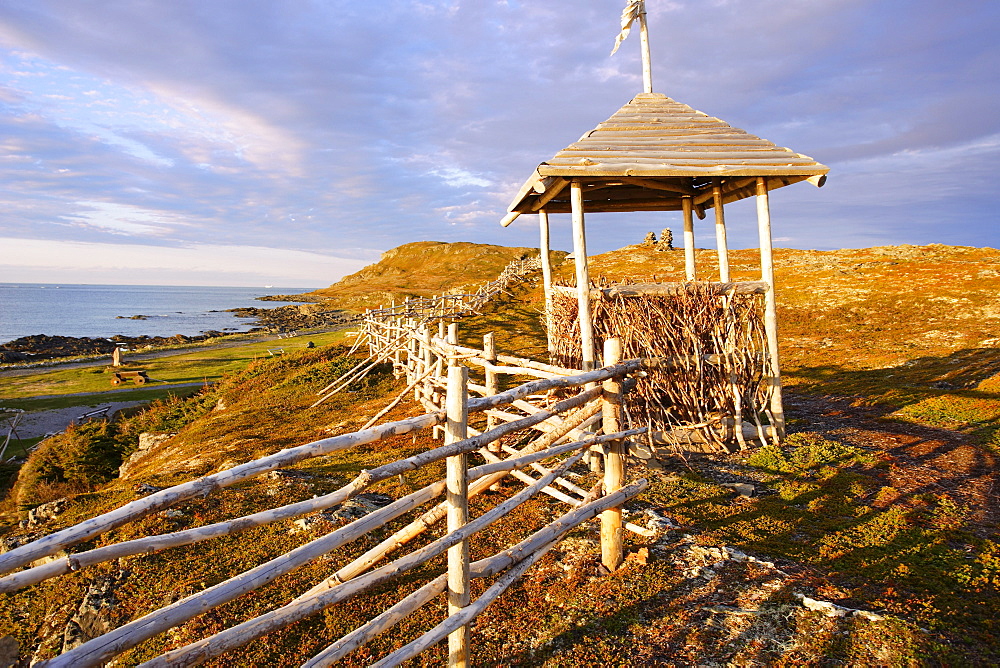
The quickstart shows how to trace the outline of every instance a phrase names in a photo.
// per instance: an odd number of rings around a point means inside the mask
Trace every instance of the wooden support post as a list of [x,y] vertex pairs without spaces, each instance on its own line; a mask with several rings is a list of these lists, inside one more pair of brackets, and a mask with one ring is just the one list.
[[715,214],[715,223],[720,282],[727,283],[730,281],[730,273],[727,236],[724,213],[724,207],[721,184],[721,180],[716,179],[713,186],[713,195]]
[[682,201],[683,222],[684,230],[685,264],[685,273],[687,281],[693,281],[697,280],[693,218],[693,205],[691,196],[683,196]]
[[543,279],[543,283],[545,311],[545,324],[548,350],[550,355],[550,362],[553,349],[553,331],[552,294],[552,271],[550,253],[550,235],[548,213],[543,209],[538,212],[540,232],[540,256]]
[[648,36],[647,19],[644,3],[640,5],[639,21],[641,50],[643,73],[644,93],[653,93],[651,78],[651,61]]
[[[422,361],[421,370],[421,376],[430,370],[433,363],[433,354],[430,347],[432,335],[428,326],[424,325],[421,330],[421,357]],[[429,378],[423,382],[422,396],[428,400],[433,400],[433,384]]]
[[[622,537],[622,511],[621,506],[604,511],[601,516],[601,539],[602,563],[610,571],[616,570],[622,563],[624,559]],[[623,487],[625,473],[624,468],[623,443],[619,440],[606,445],[604,464],[604,486],[606,495],[614,493]],[[610,379],[603,382],[603,399],[602,406],[603,430],[606,435],[620,432],[621,382],[615,379]],[[621,360],[621,343],[619,338],[609,338],[604,345],[604,366],[616,364]]]
[[589,289],[590,285],[586,243],[582,190],[579,180],[573,180],[571,184],[571,204],[576,275],[578,302],[578,313],[581,335],[581,347],[582,371],[589,371],[595,369],[595,364],[593,327],[590,304]]
[[[495,365],[497,361],[494,334],[495,333],[491,332],[484,335],[483,342],[484,359]],[[499,374],[487,368],[485,371],[485,379],[486,395],[491,396],[499,393]],[[497,424],[497,418],[490,414],[487,418],[487,430],[494,428]],[[488,447],[491,452],[500,452],[500,446],[498,442],[492,442]]]
[[447,332],[447,326],[445,321],[442,319],[438,321],[438,338],[445,339]]
[[[411,383],[417,378],[419,378],[419,372],[418,343],[415,334],[414,325],[410,319],[407,319],[407,328],[409,332],[407,344],[407,380]],[[419,399],[419,386],[415,390],[415,400]]]
[[785,435],[785,424],[783,408],[777,323],[776,300],[769,201],[767,183],[765,177],[756,177],[756,197],[762,274],[760,279],[768,283],[769,288],[765,295],[765,329],[771,368],[770,389],[770,411],[776,439],[783,439]]
[[[460,365],[450,365],[448,369],[448,381],[446,403],[447,418],[445,444],[451,444],[468,438],[468,368]],[[450,534],[468,523],[468,498],[467,455],[463,453],[446,459],[446,471],[447,530]],[[469,543],[467,539],[448,549],[448,610],[449,616],[460,611],[470,603]],[[469,659],[469,626],[463,626],[449,635],[449,666],[467,666]]]

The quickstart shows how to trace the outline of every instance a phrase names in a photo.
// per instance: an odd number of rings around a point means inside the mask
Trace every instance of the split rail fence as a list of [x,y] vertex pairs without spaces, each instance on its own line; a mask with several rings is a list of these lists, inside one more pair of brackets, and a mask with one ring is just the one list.
[[[388,320],[364,327],[374,359],[391,359],[428,413],[309,443],[168,488],[0,555],[0,592],[7,592],[115,559],[180,547],[333,508],[381,481],[444,459],[447,476],[359,519],[258,566],[130,622],[36,666],[100,666],[141,643],[254,590],[407,514],[417,515],[410,523],[285,605],[145,662],[143,666],[185,666],[200,663],[356,596],[447,553],[447,569],[385,611],[324,649],[304,665],[327,666],[368,642],[441,594],[447,596],[448,616],[428,632],[375,663],[379,666],[395,666],[448,638],[450,665],[466,665],[469,658],[469,623],[573,528],[600,515],[602,562],[612,571],[622,563],[622,505],[648,486],[644,478],[626,485],[623,442],[646,431],[619,429],[623,379],[643,366],[642,360],[618,361],[618,341],[607,343],[605,368],[584,373],[493,353],[457,346],[455,325],[442,337],[430,336],[427,326],[399,331]],[[354,480],[331,494],[212,524],[82,551],[22,570],[26,566],[150,514],[262,474],[312,458],[427,428],[442,429],[445,443],[407,458],[361,472]],[[492,557],[470,562],[469,539],[539,493],[549,494],[571,506],[559,518]],[[469,502],[511,474],[525,487],[472,519]],[[570,468],[594,452],[603,459],[603,479],[587,491],[567,480]],[[448,533],[385,564],[387,557],[444,518]],[[498,576],[479,598],[471,601],[470,580]],[[503,375],[537,378],[500,392]],[[484,370],[483,384],[470,382],[468,363]],[[468,456],[478,452],[486,463],[469,468]],[[484,415],[478,430],[470,425],[470,416]],[[526,445],[513,448],[504,441],[523,443],[525,434],[532,434]],[[445,500],[420,513],[420,508],[444,495]]]
[[388,307],[368,311],[364,317],[380,318],[400,317],[411,318],[423,323],[443,319],[454,319],[478,314],[484,305],[504,292],[513,285],[541,268],[542,260],[537,255],[529,258],[521,258],[511,261],[494,280],[482,285],[473,293],[451,293],[430,297],[414,297]]

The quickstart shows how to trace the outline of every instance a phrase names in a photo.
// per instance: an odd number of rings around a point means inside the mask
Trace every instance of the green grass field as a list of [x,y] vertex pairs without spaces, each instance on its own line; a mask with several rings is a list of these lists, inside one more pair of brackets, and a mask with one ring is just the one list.
[[[0,379],[0,401],[3,405],[28,410],[44,410],[78,405],[82,406],[104,401],[152,400],[166,397],[177,390],[149,385],[138,386],[127,384],[115,387],[111,385],[110,367],[102,365],[82,368],[47,368],[31,375]],[[251,343],[233,347],[197,350],[145,361],[131,362],[126,358],[124,369],[145,371],[149,378],[160,383],[202,383],[214,381],[242,369],[253,360],[272,356],[271,350],[280,355],[279,349],[290,351],[305,348],[310,341],[318,346],[343,341],[346,331],[302,335],[279,340]]]

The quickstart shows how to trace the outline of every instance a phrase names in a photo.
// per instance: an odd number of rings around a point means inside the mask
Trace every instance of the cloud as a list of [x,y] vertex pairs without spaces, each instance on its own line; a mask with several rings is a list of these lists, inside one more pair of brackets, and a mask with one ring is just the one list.
[[8,238],[0,238],[0,244],[5,250],[5,261],[0,266],[0,282],[26,282],[203,285],[265,285],[322,287],[358,270],[374,259],[371,252],[366,259],[333,256],[307,251],[231,245],[194,245],[177,248],[168,248],[139,244],[112,244]]
[[187,224],[171,213],[154,211],[135,206],[104,202],[77,202],[78,206],[86,210],[73,214],[60,217],[73,225],[86,226],[113,233],[129,236],[164,236],[180,226]]
[[[530,222],[502,229],[497,224],[513,194],[535,167],[613,113],[641,86],[637,33],[610,59],[620,8],[602,0],[559,0],[543,3],[390,0],[373,13],[369,5],[341,0],[320,3],[238,0],[101,3],[77,0],[35,0],[5,5],[0,20],[0,233],[14,238],[111,244],[135,241],[170,249],[229,245],[293,251],[304,248],[333,256],[350,247],[383,249],[417,239],[463,240],[520,245],[536,244],[537,231]],[[998,3],[915,0],[904,7],[895,0],[728,0],[709,3],[675,0],[649,4],[654,89],[831,166],[830,184],[820,191],[801,185],[775,192],[776,231],[800,246],[835,247],[876,239],[881,243],[934,241],[1000,246],[1000,229],[994,223],[1000,193],[984,180],[997,156],[989,144],[1000,132],[1000,48],[994,35],[1000,19]],[[588,241],[594,253],[634,242],[649,230],[679,225],[672,213],[589,217]],[[733,243],[756,244],[751,209],[733,206]],[[570,247],[556,218],[553,244]]]

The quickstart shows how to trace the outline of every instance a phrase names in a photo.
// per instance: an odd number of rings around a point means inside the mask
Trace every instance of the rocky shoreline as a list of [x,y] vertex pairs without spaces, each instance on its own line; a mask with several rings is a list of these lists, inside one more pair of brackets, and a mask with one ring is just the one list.
[[0,345],[0,364],[26,364],[59,358],[110,355],[118,346],[133,350],[142,350],[202,342],[211,339],[255,332],[281,333],[310,328],[347,326],[355,321],[355,316],[345,311],[331,310],[319,304],[298,304],[267,309],[252,307],[229,309],[236,317],[254,319],[254,326],[247,332],[234,333],[210,330],[194,336],[178,334],[171,336],[132,336],[116,335],[108,338],[88,337],[53,336],[42,334],[23,337]]
[[343,310],[332,309],[323,303],[303,303],[270,308],[244,307],[229,310],[239,318],[254,318],[258,327],[273,331],[284,332],[316,327],[333,327],[349,325],[357,320],[357,315]]

